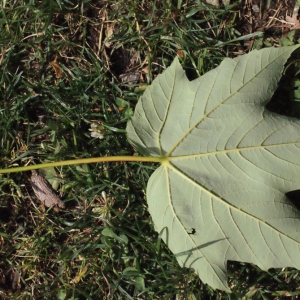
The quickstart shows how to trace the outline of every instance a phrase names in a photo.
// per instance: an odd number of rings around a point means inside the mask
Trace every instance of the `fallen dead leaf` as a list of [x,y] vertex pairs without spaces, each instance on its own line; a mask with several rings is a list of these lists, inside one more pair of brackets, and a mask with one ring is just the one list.
[[45,207],[52,207],[52,206],[58,210],[60,209],[64,209],[65,208],[65,204],[61,200],[56,194],[46,179],[36,171],[32,171],[31,180],[31,182],[32,188],[36,196],[41,202]]
[[110,42],[109,41],[110,37],[113,35],[114,31],[114,23],[107,23],[106,30],[105,46],[105,47],[110,48],[110,47],[112,43]]
[[296,4],[294,8],[292,17],[288,16],[286,16],[286,21],[292,25],[293,26],[289,29],[296,29],[300,28],[300,23],[298,18],[299,8],[298,2],[296,2]]
[[52,66],[55,72],[56,78],[58,78],[58,79],[62,77],[62,71],[63,73],[62,69],[57,62],[57,55],[54,60],[49,63],[50,66]]

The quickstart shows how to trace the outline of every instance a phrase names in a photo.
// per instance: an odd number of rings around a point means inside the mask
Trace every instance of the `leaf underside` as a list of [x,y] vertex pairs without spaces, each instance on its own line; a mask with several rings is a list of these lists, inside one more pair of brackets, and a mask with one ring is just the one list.
[[195,80],[189,81],[177,58],[162,74],[157,77],[138,102],[134,115],[126,127],[129,140],[142,154],[163,157],[165,162],[152,174],[147,187],[147,199],[150,212],[157,230],[176,257],[181,266],[193,268],[203,282],[221,290],[230,291],[227,282],[227,260],[253,263],[264,270],[281,267],[294,267],[300,269],[300,213],[285,195],[288,191],[300,189],[300,120],[269,112],[265,107],[277,87],[285,63],[290,55],[298,46],[292,47],[268,48],[232,59],[226,59],[215,69]]

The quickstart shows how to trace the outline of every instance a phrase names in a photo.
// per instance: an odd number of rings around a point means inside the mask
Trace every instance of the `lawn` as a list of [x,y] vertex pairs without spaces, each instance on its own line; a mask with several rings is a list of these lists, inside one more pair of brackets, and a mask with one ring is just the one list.
[[[293,15],[296,1],[262,1],[256,0],[230,1],[217,7],[198,1],[177,0],[137,1],[133,0],[105,1],[65,1],[57,0],[33,1],[8,1],[1,1],[0,20],[0,169],[73,159],[138,154],[127,140],[125,128],[139,98],[147,87],[176,57],[180,58],[189,78],[193,79],[216,67],[226,57],[233,57],[264,47],[298,44],[297,20],[285,18]],[[232,293],[217,291],[202,283],[192,270],[181,268],[156,231],[148,212],[145,192],[148,180],[157,165],[153,163],[129,162],[111,162],[64,166],[40,170],[40,174],[47,180],[65,207],[47,207],[40,202],[32,186],[31,171],[0,175],[0,299],[175,299],[279,299],[287,297],[295,300],[300,292],[299,271],[292,268],[274,269],[264,272],[254,265],[236,262],[228,262],[228,280]],[[299,79],[297,59],[293,58],[269,108],[283,114],[300,117],[298,102],[300,94],[293,91],[293,83]]]

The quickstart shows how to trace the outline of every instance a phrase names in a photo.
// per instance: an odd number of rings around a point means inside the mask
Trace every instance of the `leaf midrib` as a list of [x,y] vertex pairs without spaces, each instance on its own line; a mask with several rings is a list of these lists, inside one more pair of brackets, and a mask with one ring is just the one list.
[[[194,180],[170,163],[164,163],[164,168],[166,173],[168,174],[167,169],[168,167],[171,171],[172,170],[178,174],[186,180],[190,182],[206,193],[212,198],[213,198],[222,203],[228,206],[229,209],[233,209],[240,213],[244,214],[251,217],[261,224],[262,223],[266,225],[271,229],[272,229],[283,236],[297,243],[300,243],[297,240],[287,235],[263,220],[251,214],[232,204],[227,200],[222,198],[198,183],[197,184]],[[171,204],[173,203],[171,199],[173,198],[169,197]],[[173,206],[172,204],[172,209],[175,213]],[[174,214],[177,218],[178,219],[177,215],[175,214]]]
[[215,156],[221,154],[226,154],[230,153],[254,150],[261,149],[265,150],[269,148],[282,147],[299,145],[300,147],[300,142],[293,142],[289,143],[275,144],[267,145],[263,145],[246,147],[229,149],[216,151],[190,155],[170,156],[165,156],[166,160],[169,161],[183,159],[192,158],[196,158],[210,156]]
[[[198,121],[196,121],[194,125],[190,127],[187,131],[167,153],[166,156],[170,156],[170,155],[177,147],[190,133],[199,124],[208,116],[212,113],[234,95],[237,93],[244,87],[249,83],[269,66],[276,61],[280,57],[286,54],[285,53],[284,51],[282,54],[275,58],[271,61],[262,69],[257,73],[255,73],[253,77],[251,77],[248,81],[241,85],[238,89],[233,92],[235,93],[230,93],[224,100],[220,102],[207,113],[202,116]],[[208,103],[209,99],[206,99],[206,107]],[[232,78],[232,74],[230,79],[229,83],[231,83]],[[215,79],[219,76],[220,73],[218,73]],[[169,102],[170,104],[172,100],[172,97]],[[244,74],[246,70],[246,68],[245,67]],[[235,67],[237,66],[238,62],[237,63]],[[162,129],[164,126],[163,124]],[[250,56],[249,59],[251,58]],[[194,101],[195,103],[195,98]]]
[[[259,224],[263,223],[270,228],[274,229],[276,231],[280,234],[286,236],[285,234],[279,231],[264,221],[256,217],[249,214],[229,203],[216,196],[216,195],[207,190],[203,187],[196,183],[187,176],[181,172],[176,168],[170,164],[164,164],[164,169],[167,179],[168,183],[168,187],[170,187],[170,184],[168,168],[176,172],[201,188],[211,194],[211,197],[215,198],[219,201],[226,202],[224,203],[228,205],[229,209],[233,209],[252,217],[257,220]],[[198,249],[195,251],[199,251],[204,259],[205,259],[208,265],[212,271],[218,279],[221,284],[226,288],[222,280],[218,274],[213,268],[209,260],[203,252],[197,247],[199,246],[190,235],[187,234],[191,243]],[[186,231],[185,227],[182,223],[177,214],[172,203],[172,199],[171,194],[168,188],[169,200],[169,204],[172,210],[174,216],[182,227],[184,231]],[[216,221],[223,235],[227,240],[230,247],[231,247],[235,250],[237,255],[240,257],[238,250],[229,242],[226,235],[223,231],[218,222]],[[249,246],[254,256],[259,260],[253,249]],[[287,237],[294,241],[298,243],[298,242],[288,236]],[[276,255],[272,251],[273,255],[277,259]],[[285,247],[283,243],[282,244],[285,250]],[[287,255],[290,256],[286,250]],[[244,237],[243,233],[240,234]],[[236,222],[233,220],[234,224]],[[230,214],[232,214],[231,212],[230,210]]]

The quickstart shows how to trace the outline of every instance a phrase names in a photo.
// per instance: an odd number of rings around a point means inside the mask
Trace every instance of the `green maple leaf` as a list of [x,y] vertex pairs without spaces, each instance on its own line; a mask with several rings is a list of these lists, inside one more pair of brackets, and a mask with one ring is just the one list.
[[292,266],[300,269],[300,213],[285,195],[286,192],[300,188],[300,120],[283,116],[267,111],[265,106],[275,90],[287,58],[298,46],[292,47],[269,48],[232,59],[225,59],[220,66],[195,80],[189,82],[177,58],[165,72],[157,77],[138,102],[134,115],[127,127],[128,138],[137,149],[145,155],[164,157],[162,164],[152,175],[147,185],[147,198],[149,209],[157,231],[161,233],[164,240],[176,257],[181,266],[193,268],[203,282],[208,284],[214,288],[229,291],[226,273],[228,260],[254,263],[262,269]]

